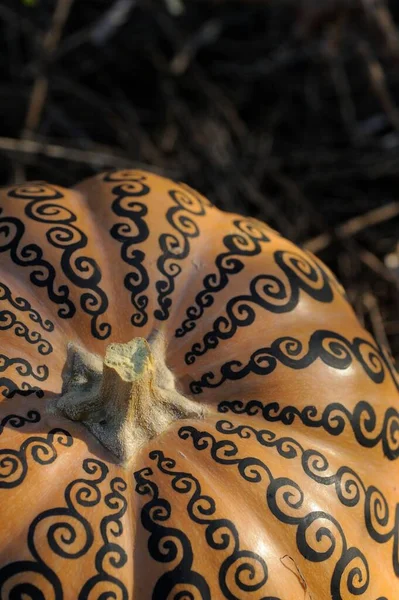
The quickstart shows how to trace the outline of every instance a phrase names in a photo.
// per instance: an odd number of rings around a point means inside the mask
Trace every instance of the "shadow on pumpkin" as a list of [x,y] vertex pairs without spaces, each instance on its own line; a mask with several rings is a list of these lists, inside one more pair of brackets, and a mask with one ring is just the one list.
[[[4,399],[0,404],[0,482],[1,480],[1,466],[8,451],[17,452],[21,457],[25,455],[27,459],[31,456],[44,460],[51,451],[56,453],[55,459],[64,452],[72,452],[75,461],[86,458],[90,455],[99,460],[104,461],[109,465],[118,465],[117,461],[109,451],[105,449],[83,424],[72,421],[62,416],[46,414],[46,404],[49,399],[58,396],[52,391],[43,389],[43,397],[32,396],[22,396],[17,393],[11,398]],[[66,443],[67,436],[71,442]],[[63,437],[58,437],[63,431]],[[58,439],[62,443],[57,443]]]

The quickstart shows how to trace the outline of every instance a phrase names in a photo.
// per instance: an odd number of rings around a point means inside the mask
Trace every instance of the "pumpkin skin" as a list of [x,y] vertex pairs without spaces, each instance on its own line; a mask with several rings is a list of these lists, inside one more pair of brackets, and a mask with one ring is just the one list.
[[[0,431],[0,595],[1,599],[164,599],[349,600],[395,600],[399,587],[399,437],[398,396],[399,376],[387,354],[360,325],[338,282],[326,267],[260,221],[220,211],[187,186],[144,171],[128,170],[99,174],[69,190],[39,181],[1,190],[0,238],[1,422]],[[166,359],[183,393],[210,408],[204,420],[179,420],[143,447],[128,465],[122,466],[82,424],[46,414],[46,401],[60,394],[68,341],[73,341],[102,357],[109,342],[127,342],[136,336],[148,337],[154,328],[162,329],[168,343]]]

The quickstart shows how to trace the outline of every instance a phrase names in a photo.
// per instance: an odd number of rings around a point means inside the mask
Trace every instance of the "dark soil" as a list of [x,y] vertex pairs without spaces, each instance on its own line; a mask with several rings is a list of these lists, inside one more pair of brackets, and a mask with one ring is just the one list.
[[221,208],[260,217],[298,243],[316,252],[342,280],[361,319],[382,344],[389,344],[395,357],[399,359],[399,252],[398,245],[399,205],[399,4],[373,0],[293,0],[225,2],[190,0],[0,0],[0,184],[8,184],[29,179],[42,179],[68,186],[89,175],[109,167],[136,165],[149,167],[195,186]]

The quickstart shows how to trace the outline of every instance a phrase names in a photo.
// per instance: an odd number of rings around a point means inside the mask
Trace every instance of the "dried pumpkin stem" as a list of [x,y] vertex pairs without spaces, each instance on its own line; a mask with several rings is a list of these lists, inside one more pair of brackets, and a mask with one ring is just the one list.
[[147,341],[143,338],[135,338],[127,343],[111,344],[107,347],[104,359],[72,344],[68,346],[67,359],[64,370],[64,383],[61,396],[49,401],[47,408],[48,413],[61,415],[75,421],[81,421],[102,444],[108,449],[122,462],[128,462],[144,443],[165,431],[172,422],[179,419],[196,419],[203,418],[205,411],[204,406],[185,397],[176,390],[175,379],[165,362],[165,343],[161,334],[157,333]]

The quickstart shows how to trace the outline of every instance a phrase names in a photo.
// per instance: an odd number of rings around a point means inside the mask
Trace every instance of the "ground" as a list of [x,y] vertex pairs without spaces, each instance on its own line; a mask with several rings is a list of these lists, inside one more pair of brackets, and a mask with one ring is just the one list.
[[4,185],[29,179],[42,179],[68,186],[89,175],[109,167],[139,165],[184,181],[199,189],[221,208],[259,217],[298,243],[317,253],[342,280],[359,316],[381,344],[389,345],[394,356],[399,359],[399,252],[398,248],[399,202],[399,78],[399,8],[397,3],[371,0],[277,0],[231,2],[191,0],[0,0],[0,183]]

